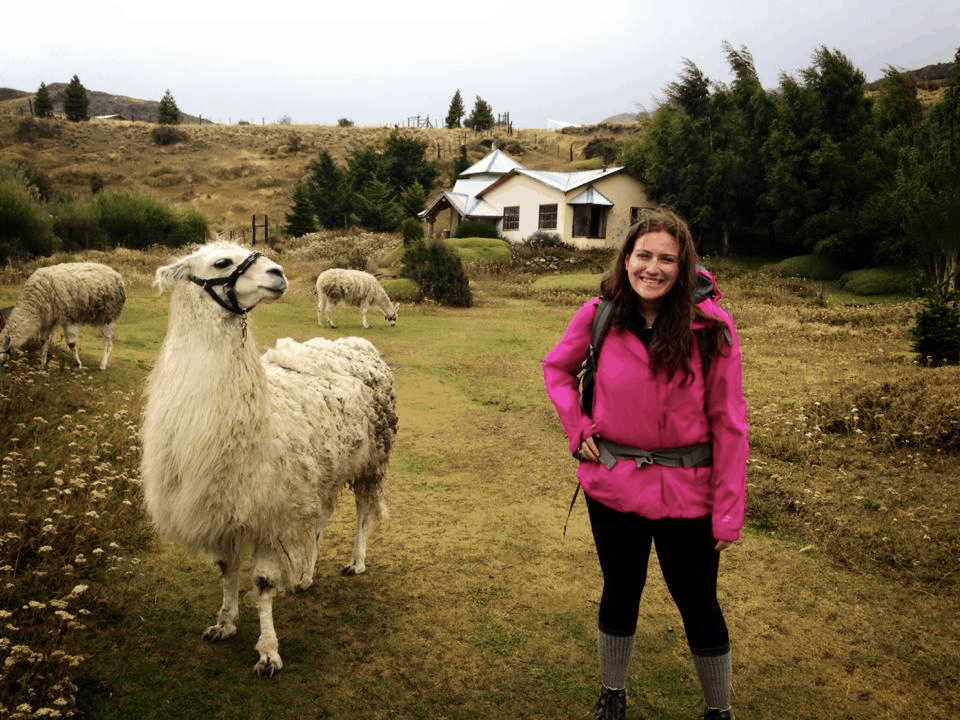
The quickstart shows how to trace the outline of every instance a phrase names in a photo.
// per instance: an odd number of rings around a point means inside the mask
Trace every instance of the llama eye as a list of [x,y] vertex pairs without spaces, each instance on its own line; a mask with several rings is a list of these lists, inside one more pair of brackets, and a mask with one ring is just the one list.
[[218,269],[224,269],[228,267],[234,263],[228,258],[224,258],[219,260],[214,263],[214,267]]

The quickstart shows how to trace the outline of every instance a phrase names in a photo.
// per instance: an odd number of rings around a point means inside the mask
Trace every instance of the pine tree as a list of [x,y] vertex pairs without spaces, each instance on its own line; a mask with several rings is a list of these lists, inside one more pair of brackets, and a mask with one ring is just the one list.
[[35,95],[34,106],[34,113],[39,118],[49,118],[53,117],[53,106],[46,84],[42,82]]
[[469,117],[464,124],[468,127],[476,131],[483,131],[491,128],[496,124],[491,106],[478,95],[474,107]]
[[293,205],[290,212],[286,214],[286,233],[292,236],[298,237],[317,230],[314,213],[314,202],[309,184],[301,181],[295,185],[293,193]]
[[445,128],[452,129],[461,127],[461,121],[465,113],[462,97],[459,88],[452,99],[445,121]]
[[74,75],[66,89],[64,97],[64,112],[67,119],[71,121],[77,122],[88,119],[88,112],[89,100],[85,89],[81,83],[77,75]]
[[179,124],[181,120],[181,115],[171,91],[167,89],[159,105],[158,114],[158,124]]

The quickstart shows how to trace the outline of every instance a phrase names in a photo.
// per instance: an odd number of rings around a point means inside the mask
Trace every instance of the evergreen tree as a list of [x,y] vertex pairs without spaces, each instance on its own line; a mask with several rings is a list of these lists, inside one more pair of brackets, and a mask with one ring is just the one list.
[[445,127],[449,129],[453,129],[461,127],[461,120],[465,114],[465,110],[460,90],[458,89],[452,99],[449,108],[445,121]]
[[410,185],[403,189],[399,196],[399,204],[405,215],[410,218],[416,218],[424,208],[427,198],[427,193],[419,182],[415,181]]
[[319,154],[318,159],[310,163],[308,181],[310,185],[314,213],[321,227],[329,229],[341,227],[345,224],[344,218],[350,207],[350,191],[345,172],[337,166],[327,150],[323,149]]
[[436,164],[425,160],[426,142],[409,138],[394,130],[387,139],[381,158],[381,166],[384,178],[392,187],[395,194],[400,195],[406,187],[418,182],[424,188],[431,187],[438,173]]
[[158,113],[158,124],[179,124],[181,120],[181,113],[170,90],[168,88],[159,104]]
[[389,184],[381,180],[375,179],[366,184],[355,197],[355,208],[361,224],[366,228],[373,231],[392,231],[398,228],[402,220],[403,212],[396,200]]
[[317,229],[314,216],[314,204],[310,186],[307,182],[300,181],[295,185],[293,193],[293,205],[290,212],[286,214],[286,223],[285,230],[288,235],[296,237],[313,232]]
[[67,119],[71,121],[77,122],[88,119],[88,112],[89,100],[85,89],[81,83],[77,75],[74,75],[70,82],[67,86],[64,97],[64,112]]
[[468,119],[464,122],[465,126],[477,131],[482,131],[492,128],[495,124],[495,120],[491,106],[479,96],[476,96],[476,101],[473,109]]
[[[893,196],[900,205],[906,244],[903,255],[922,261],[933,297],[941,303],[953,297],[960,267],[960,198],[960,61],[952,70],[946,93],[930,110],[911,137],[909,144],[902,148],[896,174],[896,192]],[[960,60],[960,48],[955,59]]]
[[42,82],[36,93],[34,103],[34,114],[39,118],[49,118],[53,117],[53,105],[46,85]]

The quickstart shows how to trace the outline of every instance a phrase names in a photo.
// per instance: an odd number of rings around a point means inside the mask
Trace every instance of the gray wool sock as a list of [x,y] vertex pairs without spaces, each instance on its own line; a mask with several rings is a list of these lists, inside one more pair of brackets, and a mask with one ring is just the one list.
[[634,643],[634,635],[624,636],[613,636],[598,630],[598,652],[600,661],[601,681],[607,688],[618,690],[625,689],[628,670]]
[[731,653],[728,651],[722,655],[712,656],[703,656],[693,655],[694,665],[701,684],[705,701],[708,707],[723,710],[730,708],[732,673]]

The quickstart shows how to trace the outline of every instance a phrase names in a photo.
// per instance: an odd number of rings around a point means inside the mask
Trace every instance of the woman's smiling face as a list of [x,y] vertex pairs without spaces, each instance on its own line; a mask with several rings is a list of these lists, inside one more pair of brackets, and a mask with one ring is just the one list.
[[632,253],[628,256],[625,265],[630,285],[640,298],[644,310],[657,312],[662,301],[676,283],[679,272],[679,243],[671,234],[661,231],[642,234],[636,239]]

